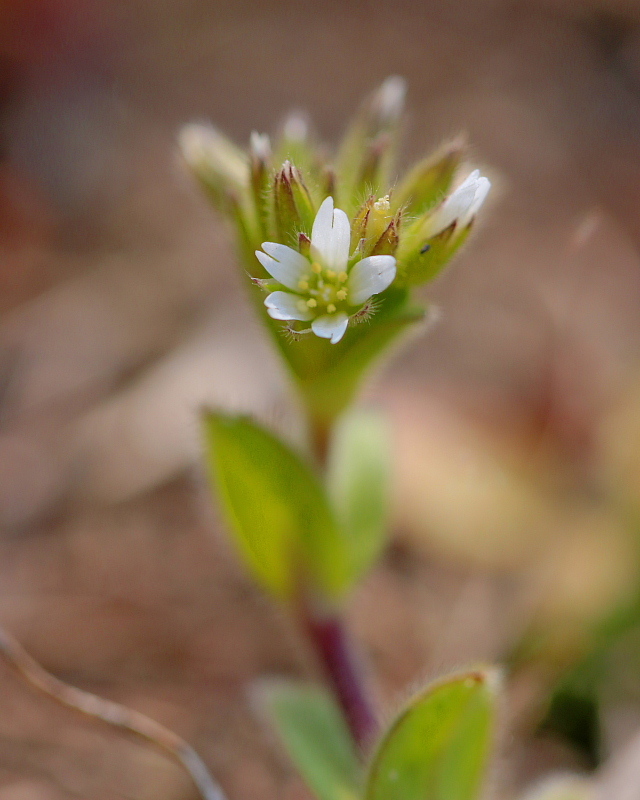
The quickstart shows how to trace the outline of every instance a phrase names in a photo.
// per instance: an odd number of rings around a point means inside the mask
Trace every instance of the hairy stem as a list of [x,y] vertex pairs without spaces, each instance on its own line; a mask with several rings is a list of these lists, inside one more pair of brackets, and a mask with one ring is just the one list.
[[0,627],[0,652],[29,684],[61,704],[95,719],[129,732],[155,745],[167,753],[187,771],[204,800],[226,800],[223,791],[213,779],[202,760],[193,748],[179,736],[159,723],[140,713],[115,702],[104,699],[66,684],[49,673],[25,651],[23,647],[7,632]]
[[328,680],[343,711],[354,740],[364,754],[378,731],[378,724],[361,666],[342,620],[337,614],[324,615],[308,607],[303,611],[303,625],[324,668]]
[[[375,705],[365,678],[361,663],[340,614],[334,610],[328,610],[308,596],[302,598],[300,609],[302,624],[321,664],[336,698],[341,707],[353,738],[363,756],[375,738],[378,728]],[[334,421],[319,419],[308,413],[308,424],[310,443],[316,462],[322,473],[327,472]]]

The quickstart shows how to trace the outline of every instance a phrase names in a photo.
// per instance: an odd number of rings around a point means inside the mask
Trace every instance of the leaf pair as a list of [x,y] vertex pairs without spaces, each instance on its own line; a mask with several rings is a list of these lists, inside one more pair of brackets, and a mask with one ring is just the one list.
[[237,544],[247,564],[260,583],[279,599],[292,599],[297,590],[309,583],[328,598],[337,599],[344,595],[378,554],[384,541],[387,471],[387,452],[385,432],[374,415],[365,413],[352,414],[338,426],[331,453],[328,484],[326,489],[312,468],[292,449],[267,430],[249,419],[216,412],[205,415],[205,430],[208,462],[213,481]]
[[490,751],[494,725],[498,680],[494,670],[479,670],[452,676],[431,685],[413,699],[382,736],[370,764],[365,769],[360,763],[340,712],[330,695],[321,689],[285,683],[263,685],[261,693],[262,703],[285,748],[318,800],[476,800],[479,795]]

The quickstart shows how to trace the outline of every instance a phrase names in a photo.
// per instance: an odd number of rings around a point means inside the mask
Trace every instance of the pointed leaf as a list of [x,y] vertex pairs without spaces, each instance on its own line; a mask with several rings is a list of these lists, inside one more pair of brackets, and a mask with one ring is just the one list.
[[493,670],[479,670],[456,675],[435,683],[413,699],[384,735],[371,764],[365,796],[366,800],[472,800],[478,798],[490,750],[496,709],[497,673]]
[[315,474],[299,455],[275,436],[248,418],[216,413],[207,413],[204,421],[208,464],[213,485],[217,491],[237,545],[256,578],[275,595],[284,599],[291,597],[303,579],[309,579],[330,597],[341,594],[349,585],[349,556],[324,490]]
[[264,683],[259,689],[258,698],[286,751],[304,779],[319,800],[356,800],[360,795],[360,767],[353,742],[340,710],[330,694],[319,687],[298,685],[286,682]]

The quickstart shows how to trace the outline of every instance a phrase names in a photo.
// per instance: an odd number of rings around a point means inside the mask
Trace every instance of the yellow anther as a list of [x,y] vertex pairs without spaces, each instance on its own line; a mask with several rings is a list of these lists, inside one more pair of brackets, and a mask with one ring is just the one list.
[[317,305],[317,301],[313,298],[311,298],[305,302],[309,309],[310,308],[315,308]]
[[329,314],[333,314],[336,310],[336,306],[332,303],[329,303],[327,306],[327,311]]
[[329,279],[333,279],[336,277],[336,273],[334,270],[328,269],[325,272],[326,277]]
[[314,273],[319,274],[322,272],[322,268],[320,264],[318,262],[314,262],[313,264],[312,262],[311,268]]
[[346,271],[341,271],[338,275],[338,281],[342,282],[346,282],[348,278],[348,275]]
[[298,288],[302,290],[303,291],[307,291],[309,288],[309,283],[306,279],[301,279],[298,283]]
[[297,303],[297,307],[299,311],[306,311],[307,309],[307,305],[305,301],[300,299]]
[[345,300],[347,297],[347,292],[345,289],[341,289],[336,292],[336,298],[341,301]]

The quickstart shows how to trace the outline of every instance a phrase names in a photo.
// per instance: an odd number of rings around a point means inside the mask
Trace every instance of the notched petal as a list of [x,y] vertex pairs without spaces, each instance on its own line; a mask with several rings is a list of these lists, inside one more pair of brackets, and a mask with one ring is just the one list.
[[384,291],[394,281],[396,274],[396,261],[393,256],[385,255],[377,255],[368,257],[356,263],[349,273],[348,284],[348,295],[347,300],[351,306],[360,305],[374,295]]
[[290,320],[307,321],[313,318],[313,312],[307,308],[303,309],[301,306],[303,299],[298,295],[282,291],[274,291],[264,301],[268,313],[273,319],[282,320]]
[[330,238],[333,225],[333,216],[334,208],[333,197],[329,196],[321,203],[312,226],[311,243],[312,256],[323,259],[329,245]]
[[299,253],[286,245],[265,241],[262,245],[264,252],[257,250],[254,254],[267,272],[280,283],[290,289],[296,289],[301,278],[309,269],[309,261]]
[[328,339],[335,344],[341,340],[347,328],[348,322],[348,317],[344,312],[340,312],[332,315],[323,315],[314,319],[311,325],[313,331],[318,337]]

